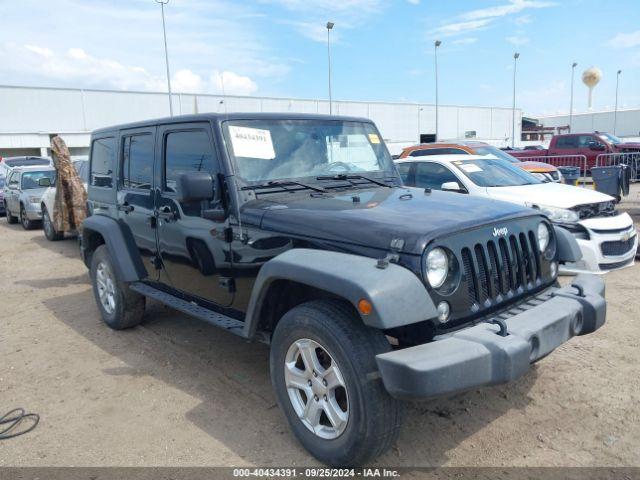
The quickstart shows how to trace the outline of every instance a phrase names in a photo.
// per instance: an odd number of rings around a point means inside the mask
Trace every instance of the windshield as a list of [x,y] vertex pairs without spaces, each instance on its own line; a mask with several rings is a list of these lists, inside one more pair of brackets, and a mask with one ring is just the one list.
[[503,187],[536,184],[543,183],[527,172],[509,162],[499,159],[492,159],[491,158],[478,160],[462,160],[452,162],[459,170],[475,184],[481,187]]
[[42,178],[49,178],[52,185],[55,180],[55,171],[51,171],[36,171],[24,172],[22,175],[22,190],[42,188],[37,182]]
[[224,129],[230,155],[233,160],[235,170],[238,176],[247,182],[260,182],[281,179],[306,178],[326,175],[370,173],[384,173],[395,176],[397,175],[390,156],[373,124],[368,123],[333,120],[236,120],[225,122]]
[[601,139],[607,142],[614,144],[619,144],[623,143],[621,139],[613,135],[606,133],[602,133],[598,135]]
[[492,155],[500,159],[513,163],[518,163],[521,161],[516,158],[510,155],[502,150],[498,148],[493,146],[488,145],[484,146],[472,147],[475,152],[479,155]]

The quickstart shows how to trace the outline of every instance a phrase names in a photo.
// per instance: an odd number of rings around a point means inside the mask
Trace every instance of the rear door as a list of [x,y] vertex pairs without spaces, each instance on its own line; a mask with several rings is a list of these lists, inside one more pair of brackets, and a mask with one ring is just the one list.
[[[198,297],[222,306],[230,306],[233,300],[234,286],[232,276],[230,245],[225,240],[225,231],[229,220],[216,221],[206,217],[206,212],[222,208],[219,181],[220,166],[210,126],[207,122],[199,122],[159,126],[156,149],[159,153],[158,162],[160,167],[159,182],[157,189],[158,245],[163,265],[161,280],[174,288],[191,296]],[[213,201],[193,202],[182,202],[177,199],[176,183],[182,173],[203,171],[211,174],[216,185]]]
[[19,172],[12,172],[9,176],[7,180],[7,192],[5,196],[5,200],[7,204],[7,206],[13,214],[17,215],[19,209],[17,206],[17,199],[19,198],[19,194],[20,176]]
[[120,141],[117,202],[118,216],[131,230],[148,275],[148,279],[153,280],[157,279],[159,274],[159,261],[157,254],[154,208],[154,158],[156,127],[147,127],[120,131]]

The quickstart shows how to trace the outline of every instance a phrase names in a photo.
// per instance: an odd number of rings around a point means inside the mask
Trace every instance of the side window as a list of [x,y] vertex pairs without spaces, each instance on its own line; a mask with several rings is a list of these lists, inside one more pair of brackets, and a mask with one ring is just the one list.
[[456,182],[460,183],[457,177],[445,166],[437,163],[421,162],[416,165],[415,182],[416,186],[422,188],[430,188],[436,190],[441,190],[442,184],[449,182]]
[[412,163],[406,162],[408,163],[400,163],[396,164],[396,166],[400,175],[402,179],[403,183],[407,184],[409,180],[410,171],[411,169]]
[[121,177],[122,187],[126,189],[139,189],[150,190],[152,185],[154,156],[154,136],[150,134],[137,134],[123,137],[123,144]]
[[579,148],[587,148],[589,147],[589,143],[592,142],[601,143],[596,137],[589,135],[581,135],[577,138],[579,138],[578,144]]
[[578,136],[565,136],[563,137],[559,137],[556,142],[556,148],[561,149],[573,149],[578,148]]
[[112,180],[115,161],[115,150],[114,145],[115,141],[114,137],[107,137],[94,140],[91,149],[90,185],[98,187],[103,187],[112,188]]
[[8,183],[9,188],[15,189],[16,188],[17,188],[19,181],[18,176],[20,175],[16,172],[15,172],[10,175]]
[[175,192],[176,183],[180,174],[188,172],[203,171],[211,173],[214,178],[217,171],[217,162],[215,161],[212,146],[208,134],[203,130],[189,131],[171,132],[166,135],[165,146],[165,179],[164,190],[170,192]]

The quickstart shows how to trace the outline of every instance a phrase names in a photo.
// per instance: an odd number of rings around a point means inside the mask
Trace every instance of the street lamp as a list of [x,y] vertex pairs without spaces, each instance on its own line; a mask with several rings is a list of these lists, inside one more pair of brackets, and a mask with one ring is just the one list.
[[437,49],[441,46],[442,42],[439,40],[434,41],[434,50],[435,56],[434,54],[435,68],[435,141],[438,142],[438,74],[437,53]]
[[621,73],[621,69],[617,71],[616,82],[616,89],[615,100],[614,121],[613,134],[616,135],[617,118],[618,104],[618,93],[619,81],[619,77]]
[[167,79],[169,100],[170,116],[173,116],[172,97],[171,88],[170,73],[168,53],[167,44],[166,31],[164,9],[164,5],[168,4],[170,0],[154,0],[161,5],[162,17],[163,33],[164,37],[165,59],[166,63]]
[[332,114],[332,99],[331,76],[331,60],[330,37],[330,31],[334,28],[334,23],[329,21],[326,25],[327,31],[327,41],[328,63],[328,79],[329,101],[329,106],[330,114]]
[[572,131],[572,125],[573,105],[574,83],[574,78],[575,68],[578,64],[575,62],[573,62],[572,67],[571,79],[570,96],[570,102],[569,123],[569,133],[573,132]]
[[515,148],[515,118],[516,96],[516,72],[517,60],[520,55],[517,51],[513,56],[514,60],[513,86],[513,96],[512,119],[512,148]]

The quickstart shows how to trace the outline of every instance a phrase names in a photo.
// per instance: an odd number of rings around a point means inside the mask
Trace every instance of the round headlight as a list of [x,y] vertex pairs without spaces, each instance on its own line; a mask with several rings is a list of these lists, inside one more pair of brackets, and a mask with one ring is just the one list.
[[551,233],[547,224],[545,223],[540,223],[537,230],[538,243],[539,249],[541,253],[545,251],[549,245]]
[[429,252],[426,258],[426,274],[429,284],[434,288],[438,288],[442,286],[446,280],[449,268],[448,263],[448,258],[446,252],[441,248],[435,248]]

